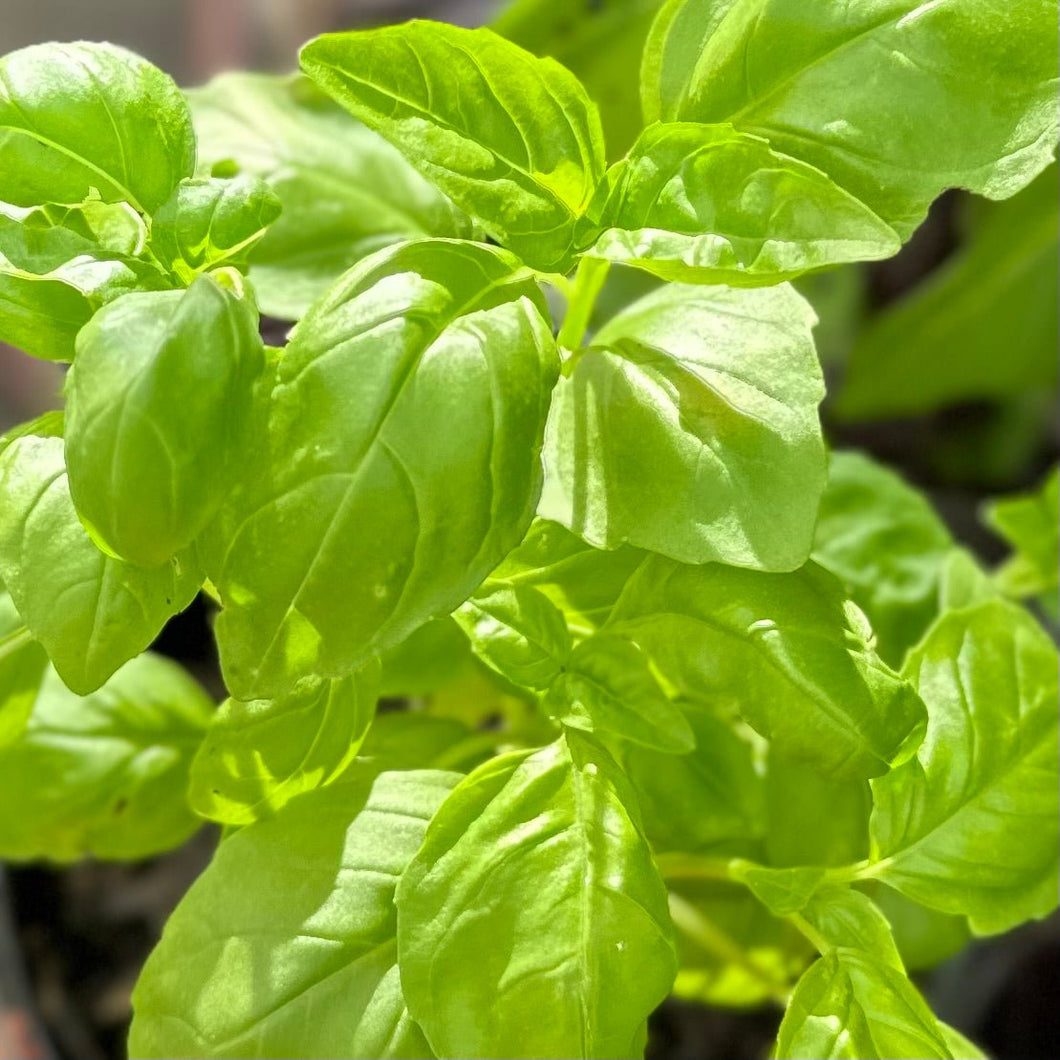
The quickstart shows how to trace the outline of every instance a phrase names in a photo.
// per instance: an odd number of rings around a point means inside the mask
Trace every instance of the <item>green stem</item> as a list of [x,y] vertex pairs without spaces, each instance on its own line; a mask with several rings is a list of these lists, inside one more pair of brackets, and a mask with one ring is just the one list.
[[0,661],[13,654],[28,644],[33,642],[35,638],[28,628],[24,626],[20,626],[0,639]]
[[835,948],[803,917],[797,913],[787,914],[787,919],[805,936],[822,955]]
[[582,343],[598,296],[606,279],[610,266],[610,262],[590,257],[582,257],[579,263],[568,300],[567,312],[558,336],[559,345],[568,350],[577,350]]
[[716,880],[736,882],[731,873],[729,860],[684,853],[666,853],[656,856],[656,863],[661,874],[666,880],[683,879]]

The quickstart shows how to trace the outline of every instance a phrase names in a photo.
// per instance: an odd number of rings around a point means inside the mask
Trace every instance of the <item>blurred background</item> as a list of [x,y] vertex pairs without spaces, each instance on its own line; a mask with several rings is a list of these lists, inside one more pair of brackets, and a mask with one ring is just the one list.
[[[866,449],[927,491],[955,534],[985,561],[994,564],[1006,551],[979,519],[985,499],[1035,487],[1060,452],[1057,410],[1057,194],[1055,166],[1016,199],[997,205],[952,192],[935,203],[929,219],[896,259],[833,271],[799,283],[822,319],[816,336],[831,386],[824,419],[833,445]],[[46,39],[111,40],[137,51],[191,87],[229,69],[293,70],[299,44],[320,32],[426,16],[472,26],[500,19],[499,29],[531,50],[554,55],[578,72],[602,106],[611,154],[620,154],[639,128],[636,69],[641,42],[659,0],[517,0],[510,10],[492,0],[60,0],[0,0],[0,54]],[[82,863],[59,872],[40,865],[0,869],[0,1059],[42,1057],[94,1060],[123,1057],[131,987],[170,910],[209,859],[216,837],[206,829],[181,851],[138,866]],[[918,979],[939,1015],[971,1035],[999,1060],[1042,1060],[1056,1056],[1060,1032],[1060,921],[1054,920],[972,947]],[[731,1013],[670,1001],[654,1018],[649,1053],[654,1060],[764,1057],[779,1020],[778,1010]],[[60,404],[61,369],[0,345],[0,430]],[[214,691],[220,692],[205,611],[196,605],[168,626],[156,647],[180,660]],[[644,280],[616,268],[603,300],[615,305],[639,293]]]

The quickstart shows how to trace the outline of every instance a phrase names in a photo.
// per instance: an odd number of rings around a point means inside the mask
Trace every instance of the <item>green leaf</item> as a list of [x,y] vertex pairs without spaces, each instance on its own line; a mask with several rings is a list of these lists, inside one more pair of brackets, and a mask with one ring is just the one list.
[[1009,202],[981,206],[969,236],[959,250],[915,290],[869,323],[851,350],[846,377],[835,406],[836,414],[849,421],[923,414],[967,400],[1004,398],[1029,392],[1051,392],[1057,384],[1056,338],[1058,327],[1056,290],[1060,281],[1058,241],[1057,171],[1055,165],[1036,179],[1032,185]]
[[609,171],[589,212],[593,222],[605,229],[588,254],[643,269],[666,280],[689,283],[726,283],[738,286],[770,285],[828,265],[890,257],[901,247],[897,235],[866,206],[812,166],[773,150],[765,139],[736,131],[732,126],[683,122],[652,125],[644,131],[626,158]]
[[815,318],[806,303],[788,286],[760,291],[669,286],[638,301],[606,325],[556,390],[546,438],[546,486],[538,512],[565,525],[602,549],[628,542],[689,563],[721,562],[770,570],[792,570],[808,558],[818,503],[825,479],[825,452],[816,408],[825,391],[810,332]]
[[356,757],[374,716],[379,675],[379,661],[373,660],[354,673],[338,680],[311,681],[283,699],[246,702],[227,699],[215,715],[191,768],[189,799],[193,808],[204,817],[227,824],[245,824],[276,812],[298,794],[333,783]]
[[9,595],[0,588],[0,748],[16,740],[24,729],[36,698],[47,663],[47,656],[26,628]]
[[127,202],[140,212],[153,213],[168,197],[181,178],[192,175],[196,145],[187,104],[171,78],[133,53],[109,43],[43,43],[12,52],[0,59],[0,151],[5,159],[0,178],[0,199],[24,207],[50,202],[80,203],[95,189],[106,202]]
[[425,176],[480,222],[489,234],[537,270],[561,272],[570,265],[577,222],[588,205],[604,170],[604,149],[598,113],[577,78],[553,60],[537,58],[486,29],[469,30],[437,23],[417,21],[376,30],[321,36],[301,49],[302,68],[344,107],[391,142]]
[[450,717],[441,717],[417,711],[388,711],[377,716],[368,732],[355,761],[348,769],[348,773],[360,775],[370,772],[374,775],[387,770],[444,769],[467,771],[489,755],[490,750],[483,747],[482,733],[477,733],[461,722]]
[[879,654],[891,665],[900,666],[906,651],[919,640],[937,613],[941,570],[954,544],[948,529],[924,496],[894,472],[857,452],[835,452],[830,457],[828,483],[822,498],[814,541],[814,559],[841,579],[869,619],[876,637]]
[[1035,0],[1015,5],[994,0],[884,0],[856,5],[830,4],[809,10],[802,0],[671,0],[659,16],[647,43],[644,67],[644,109],[648,120],[730,122],[741,131],[766,137],[775,149],[818,167],[906,238],[923,218],[929,203],[946,188],[959,186],[998,200],[1015,194],[1047,165],[1056,147],[1057,32],[1055,3]]
[[987,1060],[987,1055],[966,1037],[954,1028],[942,1022],[938,1021],[944,1039],[955,1060]]
[[905,973],[883,917],[867,898],[853,891],[834,891],[821,894],[805,915],[826,948],[822,957],[804,974],[792,996],[780,1030],[774,1055],[780,1060],[823,1057],[890,1060],[934,1058],[952,1060],[952,1054],[939,1023]]
[[63,863],[87,856],[102,859],[141,859],[180,845],[199,825],[184,796],[190,762],[209,720],[213,703],[183,669],[160,657],[148,653],[123,665],[100,690],[83,698],[69,691],[49,667],[24,732],[16,741],[0,749],[0,798],[18,811],[0,815],[0,856],[13,860],[45,858]]
[[266,436],[257,444],[262,462],[225,511],[207,569],[225,604],[216,628],[228,687],[236,698],[277,698],[308,673],[335,678],[402,641],[419,625],[458,606],[524,535],[541,488],[539,454],[548,400],[558,369],[558,354],[534,284],[511,255],[482,245],[438,240],[388,249],[353,268],[299,324],[279,365]]
[[434,692],[458,678],[472,660],[469,643],[456,622],[450,616],[434,620],[420,627],[407,638],[383,656],[380,695],[384,697],[424,696]]
[[280,201],[264,182],[254,177],[239,176],[231,179],[207,178],[183,180],[154,217],[151,231],[152,249],[183,283],[190,284],[198,273],[223,266],[235,266],[245,271],[248,257],[282,211]]
[[510,585],[490,579],[477,593],[454,613],[453,617],[467,636],[476,655],[499,674],[516,684],[527,688],[544,689],[550,686],[566,663],[571,647],[571,637],[562,613],[541,592],[530,586]]
[[977,934],[1004,932],[1029,918],[1046,916],[1057,904],[1058,819],[1057,734],[1057,651],[1051,640],[1024,610],[998,600],[944,615],[908,658],[904,670],[928,705],[928,732],[915,758],[873,782],[874,806],[872,825],[874,875],[925,906],[956,914],[967,914]]
[[41,643],[65,684],[82,695],[94,691],[125,662],[140,653],[151,643],[169,617],[186,607],[197,591],[201,579],[186,555],[158,568],[144,570],[108,557],[98,550],[79,521],[70,497],[63,457],[62,438],[22,436],[0,453],[0,574],[24,622]]
[[986,509],[986,522],[1012,546],[1014,552],[999,569],[996,578],[1001,590],[1017,598],[1046,596],[1045,604],[1055,619],[1057,610],[1057,592],[1060,587],[1060,523],[1057,518],[1060,507],[1060,468],[1054,468],[1036,491],[995,501]]
[[459,777],[431,770],[360,776],[295,798],[274,817],[247,826],[221,844],[212,862],[175,910],[135,989],[129,1052],[138,1057],[200,1056],[246,1058],[309,1056],[408,1060],[432,1055],[418,1027],[408,1018],[396,961],[394,893],[397,880],[418,848],[429,820]]
[[553,681],[542,701],[543,710],[557,721],[570,728],[619,737],[641,746],[673,754],[689,753],[697,745],[693,731],[681,710],[668,699],[652,670],[649,660],[634,642],[621,637],[598,634],[584,641],[574,649],[562,672]]
[[669,991],[676,970],[665,892],[637,822],[632,793],[612,759],[588,738],[570,732],[563,739],[531,755],[511,755],[488,762],[459,785],[434,818],[423,845],[398,884],[398,947],[402,981],[411,1015],[421,1025],[434,1051],[441,1056],[578,1057],[625,1057],[639,1051],[644,1020]]
[[609,156],[619,158],[642,129],[637,79],[629,74],[639,65],[644,42],[660,0],[593,0],[576,6],[557,4],[550,0],[513,0],[494,20],[491,27],[499,34],[537,55],[548,55],[560,62],[577,76],[599,108]]
[[982,602],[996,599],[1001,595],[995,580],[980,565],[974,555],[964,548],[955,547],[947,555],[939,573],[939,613],[969,607]]
[[66,379],[67,411],[66,449],[71,493],[82,520],[105,549],[143,566],[157,566],[191,544],[215,514],[244,468],[254,382],[263,369],[264,357],[253,304],[208,277],[201,277],[186,291],[130,295],[100,311],[77,337],[77,362]]
[[911,686],[880,661],[869,646],[871,632],[834,577],[812,563],[791,574],[766,574],[713,564],[693,568],[654,556],[644,561],[610,618],[607,630],[633,638],[677,691],[723,712],[739,712],[754,729],[774,743],[777,750],[835,778],[864,778],[881,774],[909,757],[918,745],[924,730],[924,708]]
[[886,886],[878,886],[870,892],[872,899],[889,922],[897,948],[906,967],[912,972],[928,970],[956,955],[968,945],[971,935],[967,919],[963,917],[953,916],[927,908]]

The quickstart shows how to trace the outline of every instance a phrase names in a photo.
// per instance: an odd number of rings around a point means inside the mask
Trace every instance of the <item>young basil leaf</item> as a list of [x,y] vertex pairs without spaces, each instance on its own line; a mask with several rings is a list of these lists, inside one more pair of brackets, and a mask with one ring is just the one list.
[[24,729],[36,698],[47,663],[47,655],[25,627],[10,597],[0,586],[0,748],[16,740]]
[[356,757],[374,716],[379,680],[379,662],[373,659],[358,671],[338,680],[310,681],[283,699],[247,702],[229,699],[221,705],[191,766],[189,801],[199,815],[222,823],[242,825],[274,813],[300,793],[333,783]]
[[923,218],[931,201],[948,187],[960,186],[998,200],[1015,194],[1049,163],[1056,146],[1056,11],[1050,0],[1034,0],[1016,5],[989,0],[950,3],[898,0],[859,5],[829,4],[808,12],[804,0],[674,0],[661,12],[645,50],[645,109],[648,120],[730,122],[739,130],[766,137],[777,150],[820,168],[906,238]]
[[870,648],[871,632],[835,577],[812,563],[791,574],[766,574],[713,564],[693,568],[654,556],[644,561],[609,620],[607,630],[632,638],[680,694],[709,704],[717,710],[737,712],[781,752],[838,779],[877,776],[912,756],[925,730],[925,707],[911,686],[886,666]]
[[186,291],[129,295],[99,312],[77,337],[77,362],[67,376],[66,454],[72,498],[84,523],[105,548],[128,560],[148,567],[162,564],[193,541],[217,511],[242,469],[254,384],[263,367],[264,357],[254,306],[209,277],[201,277]]
[[234,162],[242,172],[262,178],[281,201],[282,213],[250,254],[250,278],[264,314],[296,321],[339,276],[363,257],[395,242],[426,236],[472,238],[472,223],[378,134],[362,126],[304,77],[280,78],[259,74],[227,73],[188,93],[199,141],[199,161],[208,176],[212,169]]
[[238,698],[276,698],[306,674],[337,677],[406,638],[416,627],[460,604],[524,535],[541,488],[539,454],[549,395],[558,371],[557,350],[535,286],[512,256],[487,246],[438,240],[413,243],[381,252],[351,270],[300,323],[279,366],[262,456],[268,465],[255,471],[222,520],[222,547],[207,567],[225,605],[217,626],[222,663],[231,692]]
[[604,149],[598,111],[575,76],[552,59],[539,59],[487,29],[468,29],[415,20],[400,26],[320,37],[302,48],[302,68],[352,114],[387,138],[423,174],[482,224],[489,234],[537,270],[564,272],[571,262],[576,224],[588,205],[604,170]]
[[799,1057],[872,1058],[896,1058],[952,1060],[953,1056],[938,1022],[905,972],[884,918],[866,897],[852,891],[829,891],[816,898],[804,915],[826,948],[821,958],[803,975],[792,996],[778,1034],[775,1056],[780,1060]]
[[995,580],[982,567],[977,559],[965,548],[953,547],[945,558],[939,574],[939,613],[971,607],[985,601],[998,599],[1001,595]]
[[919,640],[938,611],[941,569],[953,546],[953,537],[925,497],[892,471],[859,452],[836,452],[830,456],[828,482],[821,503],[812,553],[815,561],[843,580],[856,604],[864,610],[877,637],[877,652],[891,665],[899,667],[906,652]]
[[79,42],[39,44],[12,52],[0,59],[0,148],[5,162],[0,172],[0,199],[22,207],[51,202],[78,203],[96,190],[106,202],[127,202],[139,212],[151,214],[166,200],[181,178],[192,175],[196,145],[187,104],[171,78],[138,56],[116,45]]
[[589,212],[594,224],[605,229],[588,253],[615,262],[633,266],[670,281],[755,286],[773,284],[828,265],[890,257],[901,247],[896,233],[862,203],[813,166],[774,151],[765,139],[736,131],[730,124],[708,125],[684,122],[652,125],[643,132],[627,157],[609,171]]
[[610,548],[626,541],[689,563],[720,562],[769,570],[791,570],[808,558],[819,498],[825,482],[825,451],[816,407],[825,391],[812,340],[813,310],[788,286],[758,291],[668,286],[641,299],[606,325],[556,389],[546,437],[546,485],[538,512],[571,528],[597,547]]
[[123,664],[150,645],[169,617],[185,608],[197,592],[201,579],[186,554],[159,568],[141,569],[110,558],[98,550],[83,527],[71,502],[63,456],[63,440],[58,437],[23,436],[11,442],[0,454],[0,575],[26,625],[43,646],[63,681],[77,694],[90,694]]
[[130,1055],[141,1057],[199,1056],[249,1058],[303,1055],[396,1060],[433,1055],[406,1010],[396,960],[395,884],[420,845],[427,823],[460,777],[443,771],[412,771],[360,776],[299,796],[269,819],[249,825],[220,844],[213,861],[175,910],[133,993],[134,1018],[129,1041]]
[[631,640],[599,633],[584,641],[574,649],[560,674],[552,682],[542,701],[543,711],[568,728],[616,736],[642,746],[671,754],[686,754],[696,746],[696,738],[682,711],[668,699],[643,652]]
[[151,230],[152,250],[182,283],[190,284],[199,273],[223,266],[233,266],[245,271],[248,257],[281,212],[280,201],[264,182],[254,177],[238,176],[231,179],[207,178],[183,180],[153,218]]
[[562,613],[541,592],[530,586],[510,585],[491,579],[452,615],[467,636],[476,655],[499,674],[516,684],[526,688],[545,689],[551,685],[567,661],[571,648],[571,636]]
[[992,601],[943,616],[907,660],[903,670],[928,704],[928,732],[915,758],[873,782],[872,840],[877,877],[925,906],[967,916],[977,934],[1005,931],[1030,918],[1046,916],[1057,904],[1058,819],[1057,734],[1057,653],[1053,642],[1024,610],[1002,601]]
[[613,1057],[637,1054],[645,1019],[670,990],[676,968],[664,889],[637,821],[632,792],[611,757],[590,739],[570,731],[563,739],[533,754],[504,756],[486,763],[459,785],[435,816],[422,846],[397,885],[398,950],[402,982],[410,1012],[439,1056]]
[[190,761],[209,720],[213,703],[183,669],[158,656],[146,654],[123,665],[98,692],[81,698],[68,690],[53,669],[48,668],[24,733],[10,745],[0,748],[0,787],[5,803],[19,810],[0,815],[0,856],[14,860],[45,858],[65,863],[88,855],[98,859],[140,859],[178,846],[199,826],[184,797]]

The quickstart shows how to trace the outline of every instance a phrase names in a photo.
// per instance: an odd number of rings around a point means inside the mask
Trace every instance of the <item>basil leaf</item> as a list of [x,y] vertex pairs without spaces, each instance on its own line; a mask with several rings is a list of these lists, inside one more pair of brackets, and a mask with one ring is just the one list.
[[9,595],[0,588],[0,748],[17,739],[24,729],[37,695],[47,662],[47,655],[27,631]]
[[282,204],[282,213],[250,253],[250,276],[263,313],[289,320],[298,319],[342,273],[364,257],[393,242],[426,236],[472,237],[470,221],[377,134],[358,123],[306,79],[229,72],[188,93],[199,141],[199,161],[206,174],[234,162],[242,172],[263,179]]
[[712,564],[691,568],[654,556],[643,563],[609,619],[607,630],[633,639],[680,694],[709,704],[718,711],[738,713],[759,733],[772,741],[779,751],[837,779],[877,776],[911,757],[924,732],[925,709],[912,687],[886,666],[869,647],[871,632],[834,577],[812,563],[791,574],[765,574]]
[[76,693],[87,694],[98,688],[125,662],[142,652],[154,639],[168,618],[188,605],[200,585],[200,577],[186,555],[156,569],[140,569],[108,557],[98,550],[79,521],[69,494],[61,438],[25,436],[16,439],[0,453],[0,576],[27,626],[43,646],[63,681]]
[[397,881],[420,843],[429,820],[459,777],[450,772],[414,771],[361,776],[297,797],[271,818],[247,826],[221,844],[212,862],[175,910],[134,991],[129,1054],[141,1057],[201,1056],[242,1058],[305,1055],[360,1058],[424,1058],[432,1054],[406,1010],[396,962],[394,894]]
[[907,660],[904,671],[928,704],[928,732],[916,757],[873,783],[872,838],[877,877],[920,903],[949,913],[966,914],[978,934],[1004,931],[1030,918],[1046,916],[1057,904],[1058,817],[1057,738],[1057,655],[1055,646],[1030,616],[1014,605],[995,600],[943,616]]
[[0,178],[0,199],[24,207],[50,202],[80,203],[95,189],[106,202],[126,202],[142,213],[153,213],[168,197],[181,178],[192,175],[196,145],[186,102],[170,77],[133,53],[114,45],[79,42],[39,44],[12,52],[0,59],[0,151],[5,159]]
[[859,452],[836,452],[830,456],[828,482],[822,498],[814,541],[813,559],[843,580],[856,604],[864,610],[876,635],[878,653],[891,665],[900,666],[906,651],[918,641],[938,611],[941,569],[954,544],[950,532],[925,497],[892,471]]
[[816,408],[825,391],[810,332],[815,318],[806,303],[789,287],[755,291],[669,286],[640,300],[605,326],[556,390],[546,440],[546,486],[538,512],[567,526],[597,547],[610,548],[627,541],[689,563],[720,562],[769,570],[792,570],[808,558],[818,503],[825,479],[825,452]]
[[960,186],[998,200],[1015,194],[1049,164],[1056,144],[1056,7],[1045,0],[1015,5],[986,0],[957,3],[891,0],[859,5],[826,5],[809,17],[803,0],[673,0],[660,16],[645,48],[645,109],[648,120],[730,122],[739,130],[766,137],[775,149],[816,166],[869,207],[905,239],[922,220],[930,203],[946,188]]
[[929,970],[959,953],[970,942],[971,934],[967,919],[926,908],[887,886],[879,886],[870,892],[872,899],[890,924],[895,943],[905,965],[911,972]]
[[193,808],[202,816],[222,823],[242,825],[276,812],[298,794],[333,783],[354,760],[374,717],[380,665],[374,659],[352,675],[333,681],[314,681],[279,700],[244,702],[227,699],[216,713],[191,768],[189,799]]
[[[628,1056],[642,1048],[643,1021],[670,990],[676,966],[664,890],[639,827],[631,792],[611,757],[588,738],[571,733],[533,755],[510,755],[487,762],[458,786],[434,817],[423,845],[398,883],[398,949],[402,982],[411,1016],[421,1025],[435,1053],[445,1056]],[[487,907],[490,916],[472,915]]]
[[511,255],[482,245],[424,240],[382,252],[357,266],[301,321],[279,366],[266,436],[258,445],[265,462],[231,501],[206,566],[225,603],[216,628],[227,686],[237,698],[277,698],[307,674],[337,677],[406,638],[416,627],[460,604],[523,536],[540,492],[539,452],[549,394],[557,373],[558,354],[535,287]]
[[431,621],[420,627],[402,642],[382,656],[380,695],[384,697],[425,696],[458,679],[467,666],[471,665],[472,657],[468,641],[455,621],[450,616]]
[[67,459],[72,497],[82,519],[105,548],[144,567],[160,565],[193,542],[219,508],[242,468],[254,385],[265,359],[253,306],[209,277],[201,277],[185,292],[146,293],[127,296],[98,313],[77,337],[77,362],[67,377]]
[[157,655],[145,654],[121,667],[100,690],[83,698],[69,691],[49,667],[23,734],[6,747],[0,747],[0,788],[5,802],[19,811],[0,815],[0,855],[11,861],[44,858],[61,863],[88,856],[100,859],[141,859],[180,845],[199,826],[184,797],[189,764],[209,719],[213,703],[183,669]]
[[652,125],[643,132],[627,157],[608,172],[589,214],[605,230],[588,253],[604,259],[637,267],[669,281],[691,283],[726,283],[741,287],[773,284],[825,266],[892,256],[901,247],[897,235],[869,209],[813,166],[774,151],[765,139],[737,131],[729,124],[711,125],[684,122]]
[[604,153],[599,114],[576,77],[553,60],[537,58],[486,29],[471,30],[415,20],[401,26],[319,37],[302,48],[302,68],[352,114],[387,138],[426,177],[481,223],[486,232],[537,270],[560,272],[569,266],[575,242],[575,227],[603,175]]

